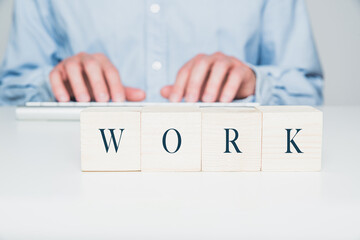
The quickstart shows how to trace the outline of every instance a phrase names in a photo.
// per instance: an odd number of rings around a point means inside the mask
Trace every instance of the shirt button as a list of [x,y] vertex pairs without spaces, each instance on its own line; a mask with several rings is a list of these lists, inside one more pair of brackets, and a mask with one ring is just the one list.
[[154,61],[152,64],[152,68],[157,71],[159,71],[162,67],[162,66],[161,62],[158,61]]
[[152,4],[150,7],[150,11],[153,13],[158,13],[160,10],[160,5],[158,4]]

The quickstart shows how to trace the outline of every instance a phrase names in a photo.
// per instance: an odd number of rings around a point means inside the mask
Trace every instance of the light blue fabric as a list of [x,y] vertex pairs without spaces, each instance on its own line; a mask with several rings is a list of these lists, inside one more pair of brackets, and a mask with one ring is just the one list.
[[[165,85],[174,83],[178,71],[184,63],[199,53],[209,54],[219,51],[236,57],[252,67],[257,77],[256,94],[247,99],[265,104],[300,104],[319,105],[323,102],[322,91],[323,83],[322,72],[313,39],[305,4],[303,0],[143,0],[15,0],[13,25],[5,58],[0,73],[0,104],[21,105],[28,101],[54,101],[50,87],[48,75],[52,68],[60,61],[80,52],[95,53],[100,52],[106,54],[118,69],[124,85],[144,89],[147,94],[147,101],[168,101],[160,96],[160,89]],[[154,70],[151,65],[155,61],[159,61],[163,64],[161,70]],[[151,6],[154,2],[160,6],[160,11],[156,13],[151,11]]]

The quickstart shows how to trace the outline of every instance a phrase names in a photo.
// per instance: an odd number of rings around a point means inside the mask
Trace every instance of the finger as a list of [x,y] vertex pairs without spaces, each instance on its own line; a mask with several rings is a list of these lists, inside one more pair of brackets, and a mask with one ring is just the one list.
[[245,98],[251,95],[253,95],[255,94],[256,82],[256,77],[254,71],[250,68],[248,66],[244,65],[245,71],[244,77],[238,92],[237,91],[237,96],[236,94],[235,99],[240,99]]
[[218,58],[213,65],[211,69],[211,72],[205,88],[204,93],[202,97],[202,101],[207,102],[215,102],[218,98],[218,96],[222,87],[223,83],[227,76],[228,72],[232,65],[232,61],[226,57],[221,57],[223,58]]
[[239,66],[231,69],[229,73],[228,77],[226,81],[221,94],[220,99],[221,102],[229,102],[233,101],[242,83],[245,76],[244,67]]
[[67,75],[72,89],[74,93],[74,95],[77,101],[82,102],[86,102],[90,101],[90,97],[89,93],[82,75],[82,67],[80,62],[80,58],[74,57],[73,58],[66,60],[64,64]]
[[84,68],[84,70],[89,81],[93,95],[94,95],[95,101],[100,102],[108,102],[109,100],[109,95],[107,87],[100,64],[95,58],[90,55],[84,55],[81,60],[82,60],[82,64]]
[[63,81],[64,87],[65,85],[66,90],[70,97],[70,101],[74,101],[74,94],[71,87],[66,71],[65,67],[63,63],[64,62],[62,62],[58,64],[56,68],[58,68],[61,74],[61,77]]
[[185,64],[179,71],[177,75],[176,80],[174,84],[170,94],[169,99],[172,102],[180,102],[184,96],[185,92],[185,88],[190,75],[193,64],[196,60],[198,58],[204,55],[198,55],[198,56],[192,59]]
[[204,82],[205,82],[210,70],[213,63],[217,56],[216,55],[212,55],[210,56],[204,56],[196,60],[192,69],[186,88],[186,101],[189,102],[197,102],[199,99],[201,90],[202,90]]
[[125,91],[126,99],[129,101],[141,101],[145,100],[146,95],[144,91],[141,89],[135,88],[125,87]]
[[49,75],[51,87],[55,97],[57,101],[62,102],[67,102],[70,100],[70,96],[64,84],[63,77],[62,79],[62,74],[59,67],[55,67],[50,73]]
[[120,75],[117,69],[116,68],[107,57],[103,54],[95,54],[95,56],[100,62],[102,66],[103,72],[105,76],[106,82],[109,88],[110,93],[112,101],[117,102],[122,102],[126,100],[125,88],[122,83],[121,80]]
[[171,85],[166,85],[168,86],[164,86],[161,90],[160,92],[163,97],[169,99],[173,86]]

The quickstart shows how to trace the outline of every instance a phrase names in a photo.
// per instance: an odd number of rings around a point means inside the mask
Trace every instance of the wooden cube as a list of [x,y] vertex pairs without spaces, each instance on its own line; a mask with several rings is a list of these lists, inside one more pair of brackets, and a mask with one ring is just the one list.
[[262,143],[262,171],[321,171],[321,157],[322,137],[323,117],[322,112],[312,107],[306,106],[262,106],[257,108],[262,112],[263,118]]
[[140,171],[140,116],[141,108],[124,107],[120,108],[114,108],[106,107],[104,108],[88,108],[82,111],[80,116],[81,130],[81,163],[82,171]]
[[202,171],[260,171],[261,167],[261,127],[262,121],[260,111],[251,107],[227,107],[223,108],[202,108]]
[[198,107],[182,107],[178,106],[168,107],[155,107],[149,106],[143,108],[141,118],[141,171],[201,171],[201,113]]

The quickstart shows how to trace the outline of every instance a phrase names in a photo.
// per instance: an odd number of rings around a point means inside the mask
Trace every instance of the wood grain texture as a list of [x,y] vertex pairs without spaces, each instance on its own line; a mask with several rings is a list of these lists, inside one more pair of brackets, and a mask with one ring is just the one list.
[[[312,107],[306,106],[262,106],[256,108],[261,111],[263,116],[262,137],[262,171],[321,171],[321,155],[322,139],[323,117],[322,112]],[[290,129],[290,139],[293,139],[301,153],[296,150],[293,144],[289,144],[288,138],[286,129]],[[289,145],[291,153],[286,153]],[[296,129],[301,129],[296,135]]]
[[[149,106],[143,108],[141,115],[141,171],[201,171],[201,113],[198,107],[153,107]],[[176,129],[181,136],[181,145],[178,151],[174,153],[169,153],[164,149],[163,142],[164,133],[170,129]],[[178,138],[175,131],[169,131],[166,138],[166,146],[170,152],[174,152],[178,145]]]
[[[82,171],[140,171],[140,116],[141,108],[126,107],[118,108],[111,108],[107,107],[103,108],[88,108],[82,111],[80,119],[81,125],[81,163]],[[114,132],[118,141],[121,133],[119,129],[124,129],[121,138],[120,144],[117,152],[116,152],[112,141],[107,152],[106,151],[103,139],[99,129],[105,129],[104,132],[107,140],[110,140],[111,136],[109,129],[115,129]]]
[[[261,167],[261,112],[254,108],[249,108],[241,107],[239,108],[205,108],[201,109],[202,113],[202,171],[260,171]],[[231,143],[228,143],[228,148],[229,152],[226,152],[226,133],[229,137],[228,141],[235,139],[236,134],[236,130],[238,134],[238,138],[234,142],[238,148],[239,153]],[[229,129],[227,133],[225,129]]]

